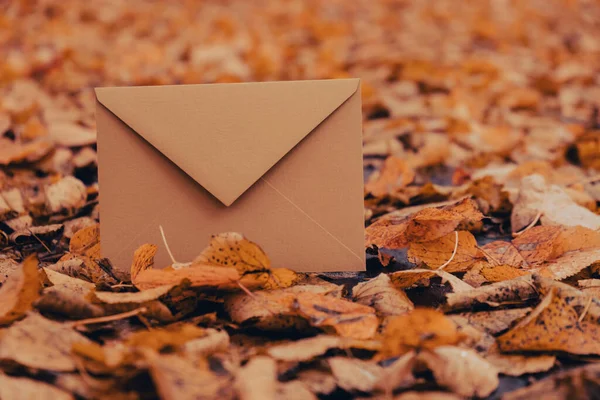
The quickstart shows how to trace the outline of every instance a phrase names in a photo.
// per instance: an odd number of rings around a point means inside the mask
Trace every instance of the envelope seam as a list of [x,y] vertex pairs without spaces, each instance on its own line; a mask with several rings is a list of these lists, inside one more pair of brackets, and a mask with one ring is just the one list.
[[353,255],[361,262],[365,261],[334,235],[296,204],[293,201],[280,191],[263,177],[259,178],[266,183],[270,187],[280,195],[304,215],[308,218],[326,233],[330,236],[343,247]]

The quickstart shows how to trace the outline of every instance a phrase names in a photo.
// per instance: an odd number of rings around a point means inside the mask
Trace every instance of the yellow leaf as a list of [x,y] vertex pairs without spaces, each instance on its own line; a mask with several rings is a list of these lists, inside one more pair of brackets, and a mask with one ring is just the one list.
[[248,240],[238,233],[232,232],[228,232],[212,236],[209,245],[193,262],[235,268],[241,274],[258,271],[267,271],[271,268],[269,259],[262,249],[256,244]]
[[460,231],[458,234],[458,243],[456,253],[453,255],[456,244],[456,236],[454,232],[448,234],[438,239],[428,242],[414,242],[409,245],[408,257],[411,262],[423,262],[433,269],[436,269],[452,259],[443,269],[447,272],[463,272],[468,270],[477,260],[482,258],[483,254],[478,250],[475,238],[469,231]]
[[95,259],[101,258],[100,251],[100,231],[99,224],[95,224],[81,229],[74,234],[70,241],[69,250],[71,253],[85,256]]
[[34,256],[30,256],[22,263],[21,267],[15,270],[8,278],[0,288],[0,325],[7,324],[22,317],[32,308],[32,304],[39,298],[41,289],[41,284],[38,273],[38,259]]

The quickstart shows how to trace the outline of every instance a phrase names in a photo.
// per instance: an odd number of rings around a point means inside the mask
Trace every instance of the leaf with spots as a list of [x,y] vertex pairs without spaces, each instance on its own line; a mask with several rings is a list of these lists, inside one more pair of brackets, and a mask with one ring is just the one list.
[[249,272],[268,271],[271,269],[270,261],[262,249],[256,244],[248,240],[239,233],[230,232],[214,235],[211,239],[209,245],[193,262],[235,268],[242,275]]

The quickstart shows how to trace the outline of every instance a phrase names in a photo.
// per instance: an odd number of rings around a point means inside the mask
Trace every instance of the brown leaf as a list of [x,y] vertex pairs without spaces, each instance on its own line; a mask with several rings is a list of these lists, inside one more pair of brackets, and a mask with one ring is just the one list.
[[382,358],[402,355],[415,348],[431,349],[443,345],[452,345],[456,344],[461,340],[461,336],[458,331],[456,324],[442,313],[433,309],[416,307],[412,312],[404,315],[391,317],[385,327],[383,334],[383,345],[380,355]]
[[96,133],[92,129],[69,122],[57,122],[50,123],[49,128],[49,136],[58,144],[68,147],[76,147],[94,144],[96,141]]
[[543,265],[540,272],[547,276],[557,280],[561,280],[575,275],[592,264],[600,260],[600,249],[595,250],[579,251],[573,251],[565,254],[549,263]]
[[193,262],[235,268],[240,274],[244,274],[248,272],[267,271],[271,268],[270,261],[262,249],[256,244],[248,240],[238,233],[232,232],[228,232],[212,236],[209,245]]
[[495,335],[504,331],[511,327],[515,321],[519,320],[532,310],[531,308],[518,308],[516,309],[510,309],[486,311],[472,312],[458,314],[458,316],[450,316],[451,320],[457,317],[465,318],[469,324],[476,328],[486,332],[490,334]]
[[20,268],[16,269],[8,278],[0,288],[0,325],[7,324],[20,318],[28,311],[32,308],[32,304],[40,297],[41,285],[38,273],[38,259],[34,256],[30,256],[22,263]]
[[474,288],[453,275],[441,270],[413,269],[411,270],[399,271],[389,274],[392,283],[399,289],[405,289],[417,286],[422,286],[429,287],[431,279],[437,277],[441,278],[442,283],[448,283],[454,292],[460,292],[469,291]]
[[481,268],[479,272],[486,282],[499,282],[514,279],[528,274],[528,272],[508,265],[498,265],[494,266],[485,266]]
[[378,314],[382,316],[399,315],[406,313],[415,307],[411,301],[402,290],[396,288],[392,283],[388,275],[382,273],[375,278],[368,281],[357,284],[352,290],[352,295],[354,302],[375,308]]
[[519,195],[513,208],[511,219],[511,223],[513,232],[519,231],[530,224],[535,219],[536,215],[541,214],[541,219],[542,225],[552,225],[575,226],[580,225],[595,230],[600,229],[600,216],[595,214],[589,210],[575,203],[559,186],[553,185],[548,186],[542,176],[536,174],[522,178]]
[[57,388],[46,383],[35,381],[27,378],[7,376],[0,372],[0,398],[4,399],[21,400],[33,399],[40,400],[74,400],[73,396]]
[[87,197],[87,193],[85,185],[79,180],[71,176],[67,176],[57,182],[50,184],[45,189],[46,200],[45,204],[47,211],[53,214],[63,213],[71,215],[80,209],[85,205]]
[[190,341],[195,339],[204,337],[206,334],[205,330],[196,326],[189,324],[178,324],[170,327],[160,328],[147,331],[142,330],[129,335],[124,343],[129,346],[138,348],[141,347],[153,350],[153,351],[160,352],[165,349],[177,349],[183,346]]
[[133,261],[131,266],[130,273],[131,279],[133,283],[137,286],[136,281],[138,274],[143,271],[153,268],[154,264],[154,258],[156,254],[158,247],[152,244],[144,244],[137,249],[134,253]]
[[5,283],[10,276],[17,272],[21,267],[19,263],[14,260],[10,258],[0,258],[0,286]]
[[16,142],[2,137],[0,140],[0,165],[7,165],[15,163],[30,162],[34,162],[39,160],[49,153],[54,147],[52,142],[47,139],[43,138],[38,139],[25,143]]
[[191,282],[192,287],[203,287],[217,289],[232,289],[238,287],[237,283],[240,278],[238,271],[232,267],[224,267],[208,265],[196,264],[189,267],[185,267],[176,269],[169,267],[161,269],[149,268],[138,272],[133,282],[138,289],[145,290],[167,285],[179,285],[185,278]]
[[372,361],[364,361],[359,359],[342,357],[333,357],[327,360],[330,368],[336,380],[338,386],[346,391],[352,392],[354,391],[367,392],[371,392],[379,381],[383,368]]
[[212,354],[222,352],[226,352],[229,350],[230,342],[230,337],[226,331],[209,328],[204,330],[204,335],[198,338],[189,340],[182,345],[182,352],[187,359],[196,360],[201,359]]
[[216,375],[205,367],[197,367],[188,361],[176,355],[160,355],[150,351],[146,351],[146,357],[151,375],[161,399],[168,400],[184,400],[211,399],[218,400],[233,399],[234,395],[230,377],[224,376]]
[[369,339],[373,337],[379,325],[379,321],[375,314],[375,309],[364,305],[354,303],[344,300],[318,293],[314,293],[305,292],[297,295],[293,303],[293,309],[302,316],[308,319],[312,326],[319,327],[325,329],[330,328],[340,336],[358,339]]
[[[527,262],[513,243],[502,241],[493,241],[481,247],[483,254],[491,265],[506,265],[518,268],[527,268],[528,264]],[[524,235],[534,230],[532,229],[522,234]],[[519,243],[528,243],[521,237],[522,241]]]
[[49,320],[37,314],[30,314],[23,320],[15,323],[5,330],[0,337],[0,360],[10,360],[30,368],[52,371],[73,371],[77,368],[71,353],[71,349],[74,343],[90,343],[89,339],[81,335],[65,324]]
[[411,241],[432,241],[456,230],[460,227],[466,230],[484,217],[478,210],[475,202],[467,197],[459,201],[439,203],[438,208],[420,206],[394,212],[382,217],[366,228],[366,242],[368,246],[375,245],[381,248],[396,249],[406,247]]
[[458,395],[468,397],[485,397],[491,394],[499,385],[498,372],[496,368],[472,350],[460,348],[452,346],[441,346],[429,351],[425,351],[419,354],[419,359],[426,364],[427,368],[431,370],[438,385],[446,387]]
[[568,400],[576,398],[587,399],[592,399],[597,392],[598,380],[600,377],[600,365],[595,363],[575,368],[565,371],[561,371],[557,373],[533,383],[530,385],[506,394],[501,398],[504,400],[522,400],[539,399]]
[[561,234],[562,228],[557,226],[538,226],[530,229],[524,232],[511,242],[524,260],[525,259],[529,269],[542,263],[550,259],[555,250],[555,246]]
[[69,249],[70,253],[86,256],[92,259],[96,259],[101,258],[100,249],[100,231],[99,224],[95,224],[84,228],[76,232],[70,240]]
[[571,305],[569,299],[558,294],[556,289],[552,289],[535,309],[512,329],[497,339],[500,350],[508,352],[515,351],[562,351],[574,354],[600,354],[600,327],[597,322],[597,317],[588,312],[580,322],[580,314],[583,310],[579,312]]
[[556,361],[556,357],[552,355],[524,355],[514,354],[492,353],[485,356],[486,360],[497,369],[499,373],[510,376],[520,376],[526,374],[545,372],[553,368]]
[[514,279],[476,288],[471,290],[446,294],[446,301],[445,310],[452,310],[472,309],[475,305],[485,304],[492,307],[497,307],[504,304],[524,303],[529,300],[537,297],[537,292],[531,280],[531,276],[524,276]]
[[103,268],[97,262],[86,256],[83,256],[67,253],[55,264],[50,265],[46,267],[47,269],[90,282],[96,284],[114,285],[118,283],[116,279]]
[[478,250],[475,238],[469,231],[458,231],[458,243],[456,252],[454,255],[454,249],[456,245],[456,234],[452,232],[440,238],[429,242],[413,242],[409,245],[408,256],[410,261],[416,263],[422,261],[433,269],[436,269],[444,264],[452,258],[452,261],[444,267],[444,271],[449,272],[465,272],[479,259],[483,256]]
[[275,400],[277,397],[277,389],[278,385],[276,364],[274,360],[265,356],[257,356],[252,359],[243,367],[237,372],[235,385],[237,389],[240,400]]
[[366,191],[378,197],[393,193],[398,189],[406,186],[414,180],[415,174],[411,167],[402,159],[392,156],[391,156],[386,159],[382,169],[371,176],[365,186]]
[[278,384],[276,398],[283,400],[316,400],[318,399],[308,388],[304,383],[298,380],[297,380],[287,382]]
[[290,362],[308,361],[326,352],[331,349],[352,349],[379,350],[381,346],[379,341],[358,340],[336,336],[322,335],[304,339],[293,342],[280,344],[267,348],[267,354],[277,360]]

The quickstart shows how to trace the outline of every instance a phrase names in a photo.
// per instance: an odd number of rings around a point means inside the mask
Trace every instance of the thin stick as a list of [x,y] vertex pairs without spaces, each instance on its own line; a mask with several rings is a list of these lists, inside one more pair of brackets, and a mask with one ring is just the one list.
[[30,229],[28,227],[27,229],[40,244],[45,248],[48,253],[52,253],[52,252],[42,240]]
[[453,252],[449,260],[448,260],[443,264],[439,267],[438,266],[437,270],[441,270],[450,264],[457,252],[459,239],[458,232],[459,231],[454,231],[455,235],[455,243]]
[[160,224],[159,227],[164,244],[169,255],[173,263],[173,264],[177,264],[177,262],[174,257],[167,242],[163,228]]
[[111,288],[131,288],[135,287],[135,286],[131,284],[127,284],[121,283],[120,284],[116,284],[111,286]]
[[537,224],[537,223],[543,214],[543,211],[539,211],[532,222],[526,227],[520,231],[512,234],[513,237],[516,237],[522,234],[530,229]]
[[254,298],[256,298],[256,296],[244,285],[239,281],[236,281],[237,285],[248,295]]
[[583,311],[578,320],[578,322],[582,322],[582,321],[587,313],[592,303],[592,297],[590,296]]
[[75,321],[68,323],[71,327],[77,327],[77,326],[93,324],[98,323],[110,322],[122,319],[124,319],[144,313],[148,311],[147,307],[141,307],[131,311],[102,317],[92,318]]

